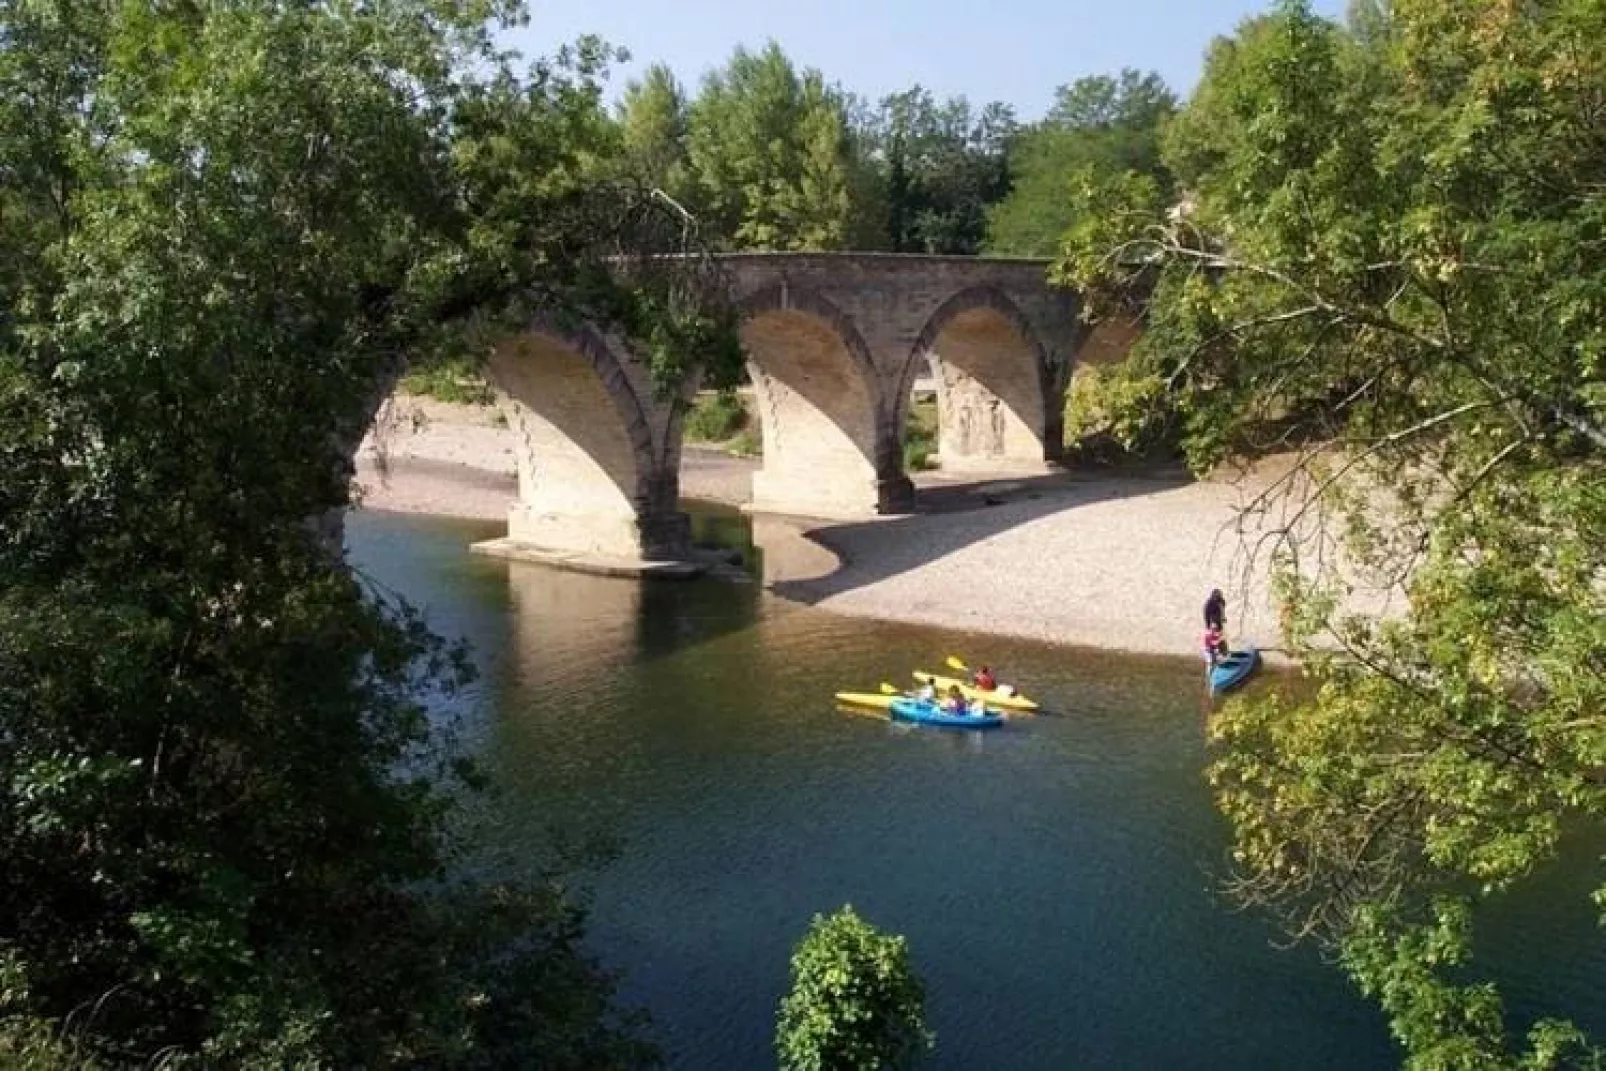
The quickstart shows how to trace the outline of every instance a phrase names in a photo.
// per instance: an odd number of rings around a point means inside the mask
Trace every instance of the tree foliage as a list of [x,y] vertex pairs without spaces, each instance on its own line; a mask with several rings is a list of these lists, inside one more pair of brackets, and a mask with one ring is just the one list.
[[689,105],[683,88],[667,66],[656,64],[649,67],[641,79],[631,82],[626,88],[619,110],[623,154],[627,166],[634,175],[676,197],[685,197],[688,185],[686,150]]
[[1051,256],[1058,253],[1063,234],[1076,222],[1080,206],[1073,189],[1087,175],[1111,177],[1131,172],[1150,178],[1168,196],[1171,183],[1159,147],[1161,129],[1176,108],[1176,98],[1157,74],[1126,69],[1118,76],[1089,76],[1061,88],[1047,117],[1021,131],[1009,160],[1013,183],[1008,195],[989,212],[986,247],[989,253],[1028,256]]
[[772,41],[757,52],[739,47],[725,66],[707,75],[695,97],[688,97],[667,67],[656,65],[627,87],[618,115],[620,147],[615,169],[671,196],[710,243],[731,250],[853,250],[967,254],[980,252],[988,212],[1010,189],[1009,158],[1017,127],[1011,108],[996,102],[977,110],[961,97],[939,102],[918,86],[873,104],[829,84],[817,69],[801,69]]
[[829,90],[818,70],[799,71],[773,41],[757,54],[739,46],[725,67],[708,75],[690,110],[686,150],[694,200],[706,232],[738,249],[772,250],[837,249],[844,245],[852,209],[850,141],[841,99]]
[[232,1067],[397,1066],[599,1068],[649,1061],[636,1021],[610,1007],[611,980],[580,949],[580,917],[557,881],[470,883],[448,820],[455,797],[479,780],[454,751],[439,705],[469,674],[465,660],[428,633],[420,618],[338,564],[310,522],[346,506],[349,456],[384,388],[410,355],[481,346],[539,313],[599,318],[642,340],[666,381],[712,352],[740,356],[694,270],[617,263],[661,223],[650,202],[595,176],[616,145],[596,80],[610,53],[593,42],[523,73],[493,51],[487,18],[521,18],[516,6],[447,2],[342,5],[76,3],[19,0],[0,9],[0,725],[0,1052],[43,1062]]
[[[1551,1067],[1598,1063],[1602,1056],[1568,1023],[1546,1019],[1514,1038],[1496,983],[1469,960],[1478,905],[1507,892],[1606,816],[1606,431],[1606,139],[1602,139],[1600,87],[1606,83],[1606,2],[1512,4],[1467,0],[1397,0],[1364,6],[1349,30],[1288,1],[1212,48],[1202,86],[1166,134],[1165,157],[1189,198],[1169,219],[1143,196],[1123,197],[1129,211],[1069,236],[1060,276],[1094,293],[1093,316],[1144,296],[1166,339],[1150,365],[1186,422],[1185,442],[1196,465],[1290,449],[1297,464],[1256,503],[1276,548],[1289,640],[1316,682],[1308,694],[1236,701],[1211,723],[1222,750],[1211,777],[1235,832],[1236,894],[1277,911],[1294,933],[1331,943],[1359,987],[1379,1000],[1413,1067]],[[1383,618],[1344,610],[1359,584],[1395,585],[1405,611]]]
[[781,1004],[776,1045],[782,1071],[876,1071],[908,1067],[932,1047],[934,1038],[924,1026],[924,988],[911,967],[904,938],[882,935],[847,906],[830,917],[816,916],[809,932],[795,949],[791,964],[792,988]]
[[994,101],[977,111],[962,96],[938,103],[930,92],[918,86],[886,97],[875,111],[862,117],[860,143],[882,190],[888,248],[892,251],[966,255],[979,253],[985,233],[987,210],[1007,193],[1010,179],[1008,161],[1017,126],[1011,107]]

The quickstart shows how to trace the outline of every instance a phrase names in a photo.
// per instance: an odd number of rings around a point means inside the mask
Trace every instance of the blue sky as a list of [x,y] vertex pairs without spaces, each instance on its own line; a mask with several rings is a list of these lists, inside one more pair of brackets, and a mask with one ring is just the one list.
[[[646,63],[666,61],[687,84],[694,85],[705,71],[721,64],[737,44],[756,46],[773,37],[801,65],[819,67],[828,79],[873,99],[919,82],[941,96],[963,94],[978,104],[996,99],[1014,104],[1021,119],[1035,119],[1047,108],[1055,88],[1084,75],[1119,71],[1123,66],[1158,70],[1177,91],[1186,94],[1198,79],[1204,50],[1214,36],[1231,32],[1243,18],[1267,9],[1269,0],[701,0],[531,0],[532,25],[511,35],[508,42],[528,54],[545,53],[585,33],[595,33],[632,51],[633,63],[615,76],[615,90]],[[1314,0],[1316,10],[1337,18],[1346,6],[1344,0]]]

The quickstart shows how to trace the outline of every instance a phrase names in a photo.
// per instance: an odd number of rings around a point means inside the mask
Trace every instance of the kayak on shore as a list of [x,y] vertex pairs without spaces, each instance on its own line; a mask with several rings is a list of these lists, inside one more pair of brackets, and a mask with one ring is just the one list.
[[980,690],[966,680],[949,677],[923,670],[916,670],[913,675],[920,683],[931,682],[942,695],[954,686],[958,686],[962,695],[969,700],[979,699],[987,706],[1003,710],[1021,712],[1036,712],[1040,704],[1012,690],[1006,693],[1005,686],[992,690]]
[[1245,650],[1234,651],[1212,665],[1209,671],[1209,685],[1212,694],[1219,694],[1235,688],[1251,677],[1261,663],[1261,657],[1257,648],[1249,648]]
[[889,708],[892,716],[901,720],[940,727],[976,729],[996,728],[1004,723],[1003,716],[994,713],[972,714],[961,714],[949,713],[936,704],[928,701],[904,697],[890,699]]

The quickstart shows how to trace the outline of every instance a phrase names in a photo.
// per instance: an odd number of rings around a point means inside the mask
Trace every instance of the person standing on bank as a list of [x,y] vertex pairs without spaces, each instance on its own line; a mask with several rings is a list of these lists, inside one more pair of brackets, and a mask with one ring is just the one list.
[[1219,630],[1224,636],[1226,631],[1225,610],[1226,601],[1221,589],[1213,589],[1206,601],[1203,610],[1205,628]]

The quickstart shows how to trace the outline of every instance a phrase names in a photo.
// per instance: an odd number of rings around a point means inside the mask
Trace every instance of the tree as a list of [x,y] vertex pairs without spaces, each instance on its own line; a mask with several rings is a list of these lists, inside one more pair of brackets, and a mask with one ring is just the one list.
[[655,64],[647,69],[643,77],[627,86],[619,107],[619,116],[625,160],[632,174],[674,196],[683,196],[688,184],[686,169],[686,144],[689,106],[681,85],[667,65]]
[[909,1066],[932,1047],[933,1037],[924,1025],[924,988],[911,967],[904,938],[882,935],[847,906],[828,918],[816,915],[809,932],[795,949],[791,965],[792,989],[781,1005],[776,1045],[782,1071],[872,1071]]
[[997,102],[987,105],[978,115],[964,98],[952,98],[941,105],[922,87],[885,97],[875,115],[866,117],[864,142],[881,175],[886,195],[887,230],[892,251],[940,254],[973,254],[979,252],[988,208],[1008,192],[1007,151],[1017,129],[1011,108]]
[[1043,121],[1024,130],[1016,141],[1009,163],[1014,189],[989,212],[987,246],[990,253],[1049,257],[1057,253],[1061,237],[1073,225],[1076,206],[1071,189],[1074,176],[1086,170],[1108,177],[1129,171],[1154,178],[1164,193],[1170,193],[1170,179],[1159,153],[1160,130],[1176,108],[1176,99],[1157,74],[1126,69],[1118,77],[1096,76],[1083,78],[1058,90],[1055,103]]
[[739,46],[724,69],[709,75],[691,109],[687,144],[689,165],[697,203],[703,207],[709,232],[736,248],[769,250],[842,248],[851,216],[850,142],[841,100],[828,89],[818,71],[799,72],[773,41],[757,55]]
[[[72,1026],[67,1050],[108,1066],[632,1067],[652,1058],[635,1018],[611,1007],[612,980],[580,949],[581,916],[554,882],[469,881],[450,820],[453,802],[479,778],[452,746],[443,702],[470,672],[462,654],[430,635],[419,617],[339,564],[311,521],[347,505],[350,454],[385,386],[410,354],[480,344],[540,311],[598,318],[644,341],[665,378],[702,356],[696,288],[617,278],[615,255],[634,250],[649,203],[597,184],[594,169],[613,144],[596,77],[610,54],[594,41],[520,74],[494,53],[484,5],[400,2],[384,6],[67,4],[27,0],[0,10],[0,640],[0,1052],[52,1061],[47,1034]],[[725,324],[705,339],[740,357]]]
[[[1186,443],[1195,466],[1293,448],[1295,467],[1256,502],[1275,542],[1288,637],[1316,687],[1232,703],[1212,720],[1216,798],[1234,827],[1235,894],[1277,912],[1293,934],[1326,942],[1361,989],[1379,1000],[1412,1068],[1596,1066],[1604,1057],[1569,1023],[1546,1018],[1513,1040],[1496,983],[1470,959],[1479,906],[1508,892],[1563,848],[1564,830],[1600,830],[1606,807],[1606,373],[1606,262],[1599,254],[1606,155],[1596,116],[1606,68],[1606,2],[1508,6],[1465,0],[1398,0],[1375,6],[1357,35],[1289,1],[1213,48],[1200,89],[1168,133],[1165,156],[1193,200],[1189,211],[1169,220],[1140,195],[1068,240],[1060,276],[1090,289],[1094,315],[1152,292],[1149,314],[1167,327],[1170,348],[1158,365],[1166,397],[1187,416]],[[1359,583],[1391,584],[1406,597],[1404,612],[1384,619],[1354,610],[1346,601]]]

